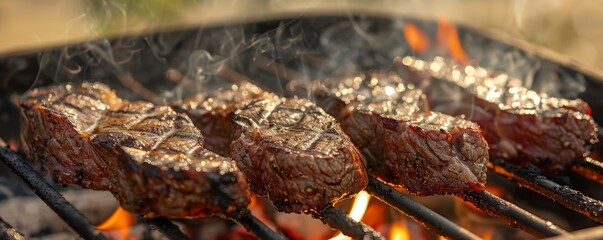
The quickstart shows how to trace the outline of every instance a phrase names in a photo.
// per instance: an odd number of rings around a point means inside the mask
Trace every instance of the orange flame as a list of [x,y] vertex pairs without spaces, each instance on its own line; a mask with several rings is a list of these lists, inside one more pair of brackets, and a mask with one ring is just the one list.
[[[370,198],[370,196],[367,192],[363,191],[361,191],[361,192],[357,194],[355,198],[351,209],[348,215],[353,219],[357,221],[360,221],[364,215],[368,206]],[[334,237],[329,239],[330,240],[339,240],[348,239],[350,238],[340,233]]]
[[492,240],[493,238],[493,231],[491,230],[489,231],[488,231],[483,235],[482,239],[485,240]]
[[134,224],[135,220],[133,215],[125,210],[121,206],[117,206],[119,207],[103,222],[97,226],[97,229],[103,231],[108,238],[114,240],[127,240],[136,239],[130,235],[130,227]]
[[425,51],[429,48],[430,43],[429,39],[415,24],[411,23],[406,23],[403,30],[405,38],[409,46],[415,51],[421,53]]
[[411,239],[410,234],[408,228],[406,224],[406,220],[400,220],[402,221],[397,221],[391,224],[389,235],[389,239],[404,240],[409,240]]
[[456,27],[449,21],[443,18],[438,21],[437,31],[437,35],[438,45],[443,49],[448,50],[452,58],[459,61],[464,62],[469,62],[469,57],[465,53],[460,41]]

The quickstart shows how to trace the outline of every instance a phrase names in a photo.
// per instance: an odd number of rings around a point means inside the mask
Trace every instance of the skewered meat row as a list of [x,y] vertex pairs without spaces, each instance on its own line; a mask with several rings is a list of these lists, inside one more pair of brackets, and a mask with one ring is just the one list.
[[[585,102],[579,99],[571,100],[547,96],[525,88],[521,80],[513,78],[507,75],[490,72],[482,68],[456,63],[439,58],[427,62],[406,56],[402,62],[414,79],[421,82],[420,87],[427,91],[428,98],[434,107],[455,115],[463,114],[479,124],[490,147],[490,155],[520,165],[532,163],[544,171],[560,171],[589,155],[593,144],[597,142],[597,126],[590,115],[591,109]],[[441,96],[449,96],[459,92],[461,101],[451,101]]]
[[[206,139],[220,139],[215,141],[207,140],[208,144],[214,144],[212,148],[219,152],[228,152],[237,162],[239,167],[245,174],[253,191],[262,196],[268,196],[280,211],[301,213],[318,211],[327,206],[362,190],[368,184],[364,160],[333,118],[328,115],[321,109],[307,100],[298,98],[282,99],[273,94],[263,91],[258,87],[250,83],[242,83],[215,91],[196,95],[186,100],[180,105],[179,110],[188,114],[201,129],[208,129]],[[202,127],[208,123],[225,125],[222,121],[228,121],[233,126],[220,128],[224,131],[216,131]]]
[[[331,207],[335,202],[355,194],[365,188],[368,181],[364,159],[332,117],[308,100],[296,98],[286,99],[262,91],[252,84],[244,83],[236,87],[231,87],[185,100],[185,106],[179,109],[185,112],[189,112],[197,124],[220,121],[225,116],[232,116],[233,128],[223,128],[232,132],[209,132],[224,140],[227,133],[233,136],[232,144],[213,147],[225,152],[229,145],[231,154],[245,174],[253,191],[259,195],[269,197],[279,211],[311,214],[330,224],[335,224],[347,235],[362,239],[383,239],[374,229],[349,219],[344,221],[345,228],[340,222],[345,214]],[[240,107],[234,114],[230,111]],[[212,141],[217,144],[223,141]]]
[[483,190],[486,179],[486,165],[488,158],[488,147],[477,125],[465,119],[431,111],[421,90],[413,89],[413,85],[406,85],[398,75],[383,73],[379,74],[371,73],[343,79],[329,79],[322,81],[320,86],[314,88],[314,94],[319,105],[341,122],[343,128],[357,146],[362,149],[368,160],[369,173],[391,184],[403,187],[412,193],[420,195],[440,194]]
[[21,105],[22,113],[21,139],[24,152],[28,157],[42,163],[42,169],[51,174],[58,183],[79,185],[85,188],[112,191],[125,209],[151,216],[177,217],[197,217],[217,215],[222,216],[235,213],[249,204],[250,200],[248,185],[233,160],[218,155],[204,148],[202,136],[187,116],[174,112],[170,107],[158,106],[145,102],[130,102],[119,98],[107,86],[96,83],[84,83],[80,85],[71,84],[32,90],[25,95]]

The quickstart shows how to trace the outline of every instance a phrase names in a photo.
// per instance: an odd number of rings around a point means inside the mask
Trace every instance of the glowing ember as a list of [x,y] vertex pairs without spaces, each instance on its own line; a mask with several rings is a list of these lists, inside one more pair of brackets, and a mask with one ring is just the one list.
[[407,42],[410,47],[415,51],[421,53],[425,51],[429,48],[430,42],[428,37],[415,25],[411,23],[406,23],[404,26],[404,35]]
[[[369,204],[370,196],[367,192],[363,191],[361,191],[361,192],[357,194],[355,198],[351,209],[349,213],[349,216],[353,219],[357,221],[360,221],[364,215],[366,211],[368,204]],[[350,238],[340,233],[339,234],[329,240],[337,240],[350,239]]]
[[17,150],[19,146],[18,141],[16,139],[10,138],[12,139],[8,139],[8,145],[11,150]]
[[125,210],[119,206],[106,220],[97,226],[97,229],[102,231],[108,239],[117,240],[129,240],[136,239],[130,235],[130,227],[134,224],[135,220],[133,215]]
[[388,239],[404,240],[408,240],[411,239],[408,229],[406,225],[406,221],[402,220],[403,221],[397,221],[393,223],[392,223]]
[[464,62],[469,61],[469,57],[465,53],[460,41],[456,27],[449,21],[445,19],[440,19],[438,23],[437,32],[438,45],[443,49],[448,50],[452,58],[459,61]]

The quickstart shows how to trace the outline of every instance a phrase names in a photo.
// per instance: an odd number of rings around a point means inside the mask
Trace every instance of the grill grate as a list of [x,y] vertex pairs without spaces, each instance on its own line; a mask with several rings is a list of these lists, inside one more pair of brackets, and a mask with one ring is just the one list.
[[[579,163],[575,166],[573,166],[572,170],[589,179],[599,183],[603,185],[603,163],[595,160],[589,157],[588,156],[585,160]],[[603,139],[603,138],[600,134],[599,139]],[[601,129],[601,127],[598,128]]]
[[[5,146],[0,146],[0,159],[23,181],[33,190],[35,194],[39,197],[69,225],[74,230],[84,239],[95,239],[102,240],[106,238],[72,205],[43,177],[29,164],[15,152],[9,149]],[[235,220],[240,223],[247,229],[263,239],[271,239],[278,240],[284,238],[273,231],[256,218],[248,211],[243,211],[239,217]],[[187,239],[186,235],[174,224],[170,220],[161,217],[152,219],[145,219],[146,222],[170,239]],[[0,138],[0,143],[4,142]]]
[[74,207],[39,174],[26,162],[16,153],[5,146],[0,146],[0,156],[3,162],[23,181],[55,212],[74,230],[82,237],[86,239],[97,239],[102,240],[106,238],[93,226],[89,222],[78,210]]
[[[0,157],[4,163],[24,181],[34,192],[84,239],[105,239],[103,235],[76,209],[20,156],[5,146],[0,146]],[[443,236],[452,239],[479,239],[479,237],[413,200],[409,197],[371,177],[367,191],[428,228],[436,231]],[[505,218],[510,224],[538,237],[543,237],[561,235],[567,235],[568,233],[555,225],[491,194],[486,191],[481,192],[465,193],[457,195],[490,214]],[[560,194],[567,196],[570,194],[582,196],[582,205],[592,204],[592,201],[583,200],[591,198],[583,196],[580,192],[566,187],[556,188],[556,185],[528,167],[519,168],[495,161],[496,166],[503,166],[514,173],[511,179],[525,186],[529,185],[539,189],[565,189]],[[323,213],[323,219],[331,225],[337,227],[351,236],[358,238],[374,236],[372,232],[365,229],[334,208],[329,206]],[[243,217],[239,218],[240,223],[263,239],[282,239],[248,212]],[[148,223],[170,239],[186,239],[186,235],[175,225],[169,220],[165,218],[156,218],[154,219],[145,219]],[[520,171],[530,171],[531,178],[521,177]],[[535,191],[546,196],[548,192]],[[503,174],[504,175],[512,174],[508,172]]]
[[[68,202],[40,175],[20,156],[2,145],[0,149],[0,158],[43,200],[83,237],[87,239],[102,239],[102,235]],[[455,239],[480,239],[472,233],[415,201],[411,198],[372,178],[367,189],[371,194],[389,204],[414,220],[448,238]],[[513,226],[539,237],[546,236],[570,236],[567,232],[551,223],[536,216],[487,192],[483,191],[475,193],[463,193],[458,196],[490,214],[502,217]],[[515,170],[522,172],[528,171],[529,167],[506,169],[501,162],[494,161],[489,167],[499,174],[507,177],[522,187],[532,188],[541,195],[550,197],[556,200],[571,196],[581,196],[569,202],[566,206],[600,222],[601,208],[600,202],[587,197],[575,190],[561,186],[545,178],[534,170],[527,175],[514,173]],[[278,64],[279,60],[265,58],[261,56],[254,56],[255,70],[254,77],[247,77],[226,67],[216,74],[232,80],[241,79],[248,82],[250,78],[261,79],[256,75],[268,72],[269,79],[294,78],[305,76],[286,66]],[[149,224],[171,239],[183,239],[187,236],[175,225],[170,220],[163,218],[145,219]],[[144,82],[136,80],[134,76],[127,75],[119,79],[119,83],[150,101],[161,102],[153,92],[146,88]],[[603,167],[601,163],[588,158],[585,163],[574,168],[574,170],[593,180],[603,183]],[[272,236],[272,231],[261,233],[268,228],[249,215],[239,219],[240,223],[263,238],[268,239],[279,239],[281,236]],[[350,228],[348,232],[356,232],[358,237],[366,233],[355,231],[356,223],[345,222],[345,217],[338,213],[329,214],[330,207],[324,219],[333,219],[333,225],[341,225],[343,230]],[[301,53],[302,64],[306,63],[317,69],[322,69],[326,56],[315,56],[311,50],[309,54]],[[299,65],[296,58],[291,58],[287,64]],[[34,56],[33,62],[38,62]],[[375,63],[366,63],[371,66]]]
[[521,167],[517,167],[505,162],[502,160],[493,159],[489,162],[488,167],[497,173],[506,177],[517,183],[519,186],[527,188],[555,201],[563,205],[568,208],[578,212],[598,222],[603,223],[603,202],[591,198],[576,190],[570,188],[566,186],[562,186],[554,182],[539,174],[536,168],[532,166]]

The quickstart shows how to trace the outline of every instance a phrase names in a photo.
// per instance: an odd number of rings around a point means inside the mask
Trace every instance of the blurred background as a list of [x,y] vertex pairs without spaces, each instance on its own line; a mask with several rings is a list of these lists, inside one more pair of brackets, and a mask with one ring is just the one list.
[[603,4],[596,0],[410,0],[309,0],[305,1],[283,0],[107,0],[58,0],[52,1],[34,0],[0,1],[0,54],[4,54],[29,51],[49,46],[53,46],[128,33],[136,33],[194,26],[211,25],[230,22],[240,22],[285,16],[308,15],[325,13],[342,14],[364,12],[374,14],[392,14],[435,19],[443,17],[457,23],[500,32],[540,45],[592,66],[603,69],[603,43],[603,13]]

